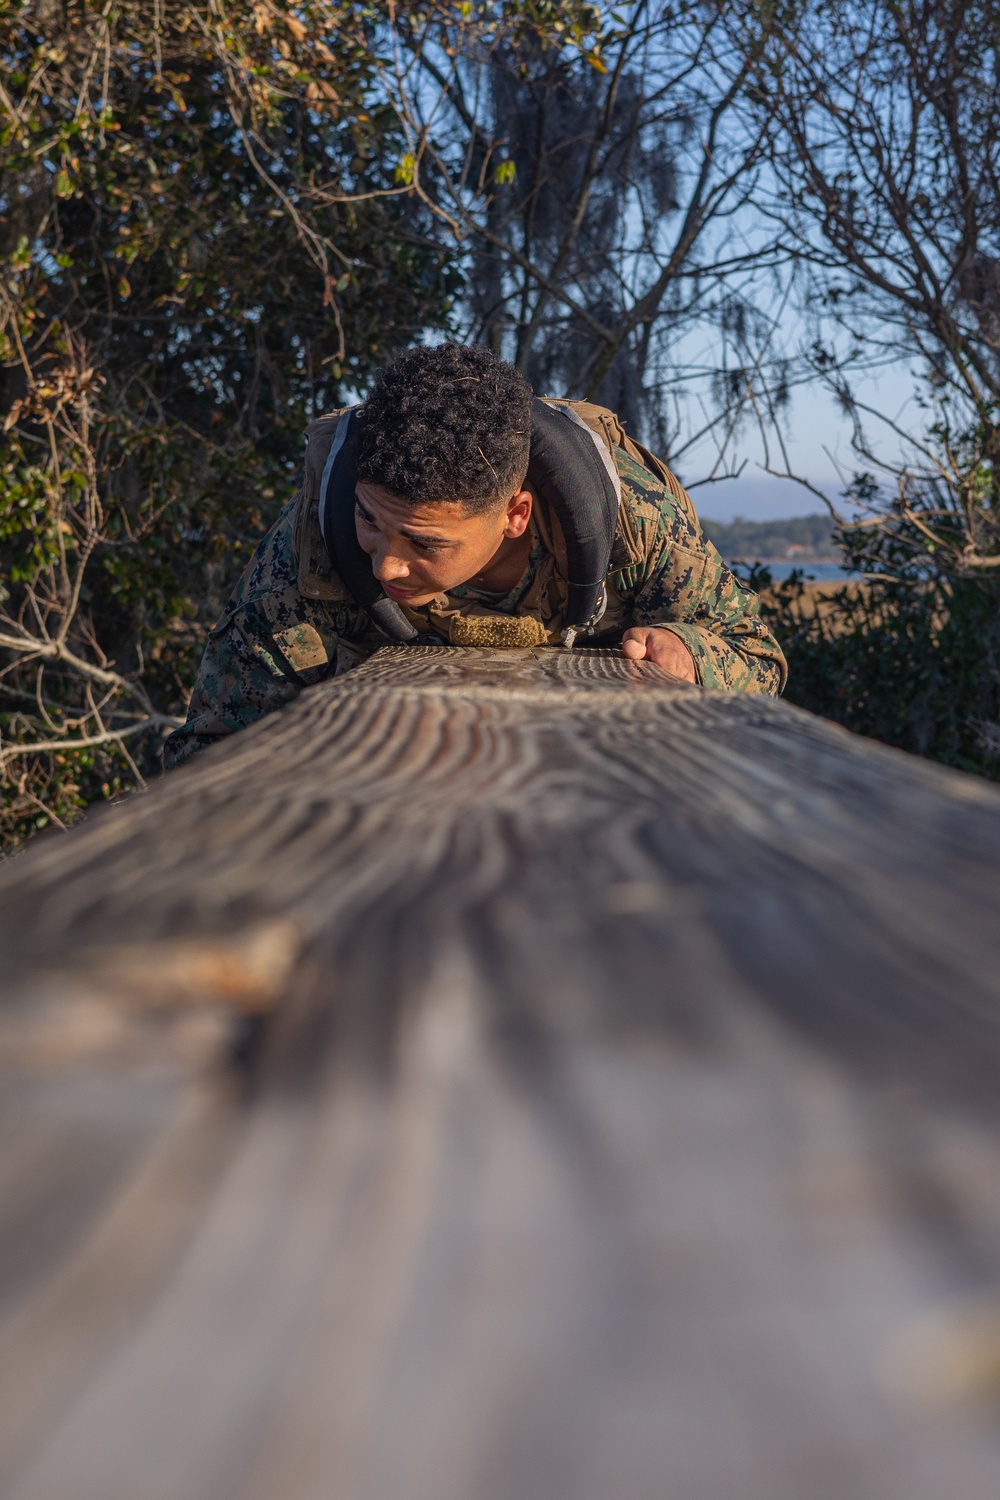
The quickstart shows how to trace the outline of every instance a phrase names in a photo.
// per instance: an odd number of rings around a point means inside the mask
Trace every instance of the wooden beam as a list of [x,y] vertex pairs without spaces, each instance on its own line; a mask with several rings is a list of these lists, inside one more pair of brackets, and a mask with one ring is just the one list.
[[66,837],[50,837],[0,871],[0,1119],[8,1123],[0,1176],[0,1488],[12,1500],[347,1500],[803,1500],[982,1500],[1000,1481],[1000,1143],[996,1109],[1000,1038],[1000,793],[986,783],[889,751],[771,699],[699,692],[612,653],[391,648]]

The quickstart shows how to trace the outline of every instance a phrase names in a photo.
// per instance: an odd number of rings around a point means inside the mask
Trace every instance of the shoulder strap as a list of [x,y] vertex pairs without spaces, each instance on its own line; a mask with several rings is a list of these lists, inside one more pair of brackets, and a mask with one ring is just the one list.
[[628,435],[619,417],[609,409],[590,402],[546,398],[550,405],[558,405],[573,412],[591,431],[600,436],[610,449],[620,447],[632,458],[660,480],[696,526],[699,524],[695,507],[690,497],[666,463],[645,446]]
[[621,484],[609,452],[593,437],[576,413],[536,398],[533,403],[531,446],[528,473],[530,483],[558,518],[566,546],[568,600],[563,633],[563,643],[571,647],[579,631],[592,631],[606,606],[605,585],[617,524]]

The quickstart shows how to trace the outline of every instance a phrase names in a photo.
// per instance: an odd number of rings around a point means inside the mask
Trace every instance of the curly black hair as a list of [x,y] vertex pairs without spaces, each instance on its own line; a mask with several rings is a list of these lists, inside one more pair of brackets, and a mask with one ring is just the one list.
[[384,369],[359,415],[358,478],[380,485],[414,504],[445,500],[462,502],[469,513],[483,514],[513,496],[523,484],[527,472],[530,438],[532,389],[522,374],[484,347],[447,343],[434,347],[418,347],[403,353]]

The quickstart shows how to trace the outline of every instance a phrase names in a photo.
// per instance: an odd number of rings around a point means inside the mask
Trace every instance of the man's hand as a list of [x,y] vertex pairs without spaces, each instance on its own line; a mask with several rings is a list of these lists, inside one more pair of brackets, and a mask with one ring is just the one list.
[[623,634],[622,648],[625,657],[632,660],[648,659],[669,673],[686,682],[696,683],[697,677],[694,660],[689,650],[677,634],[670,630],[648,627],[632,627]]

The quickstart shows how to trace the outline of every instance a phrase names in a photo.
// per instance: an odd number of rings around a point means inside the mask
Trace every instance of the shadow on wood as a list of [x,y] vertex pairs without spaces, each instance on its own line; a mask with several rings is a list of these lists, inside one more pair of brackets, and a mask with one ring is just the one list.
[[777,1500],[980,1500],[1000,1486],[1000,923],[1000,793],[987,785],[888,751],[772,700],[698,692],[610,653],[391,648],[67,837],[52,837],[0,873],[2,1111],[7,1143],[0,1164],[0,1483],[9,1500]]

